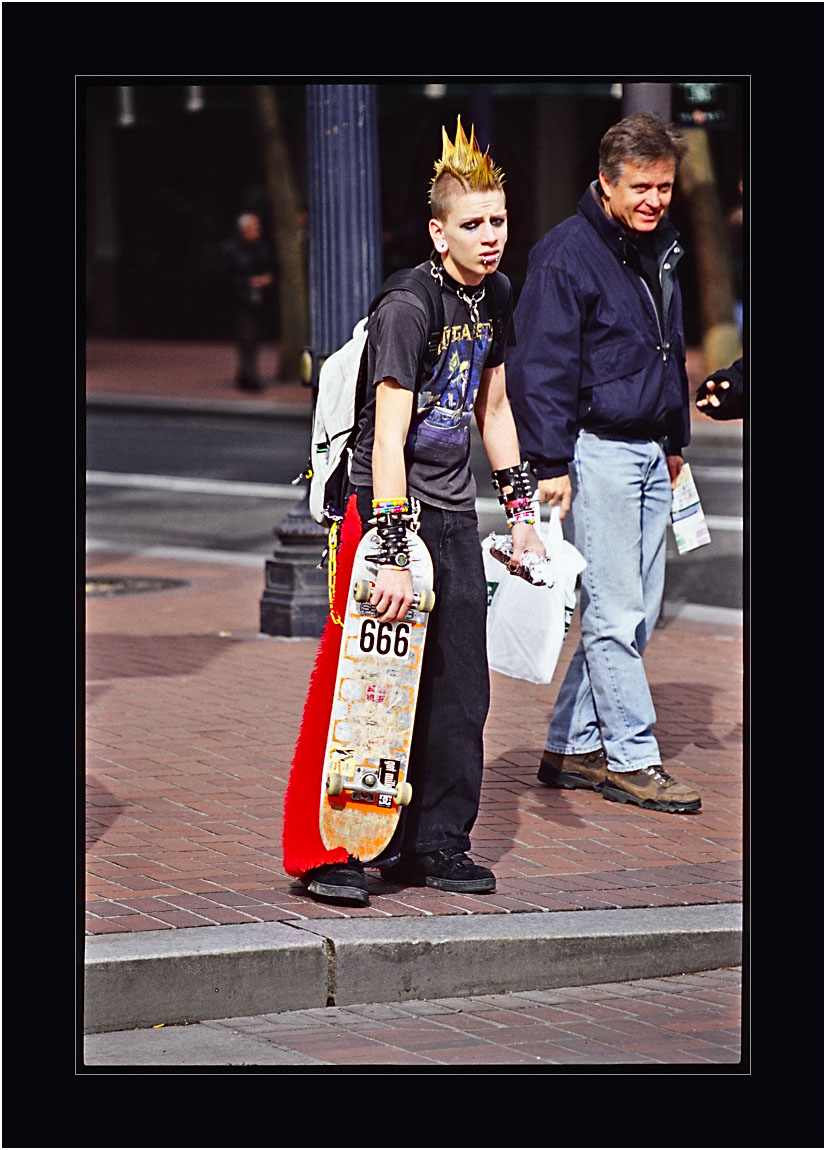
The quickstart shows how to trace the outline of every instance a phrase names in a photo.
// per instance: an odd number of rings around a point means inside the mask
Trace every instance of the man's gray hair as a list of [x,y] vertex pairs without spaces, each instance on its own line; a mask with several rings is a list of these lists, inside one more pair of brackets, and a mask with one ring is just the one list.
[[688,145],[682,134],[675,127],[648,113],[639,113],[627,117],[611,127],[602,138],[599,149],[599,169],[610,183],[615,184],[622,173],[625,163],[630,163],[642,167],[654,162],[672,158],[675,163],[675,174],[688,150]]

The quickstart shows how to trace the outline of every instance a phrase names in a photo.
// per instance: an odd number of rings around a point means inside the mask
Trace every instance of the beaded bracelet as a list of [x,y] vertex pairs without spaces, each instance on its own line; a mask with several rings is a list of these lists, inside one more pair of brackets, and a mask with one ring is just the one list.
[[533,503],[530,498],[523,496],[513,498],[506,498],[505,506],[505,510],[509,525],[512,526],[517,522],[535,523],[535,519]]
[[378,516],[383,515],[405,515],[409,513],[409,501],[406,497],[401,499],[377,500],[372,500],[372,508],[374,515]]
[[515,511],[507,511],[507,522],[509,527],[512,527],[519,523],[529,524],[531,525],[535,524],[535,514],[532,505]]

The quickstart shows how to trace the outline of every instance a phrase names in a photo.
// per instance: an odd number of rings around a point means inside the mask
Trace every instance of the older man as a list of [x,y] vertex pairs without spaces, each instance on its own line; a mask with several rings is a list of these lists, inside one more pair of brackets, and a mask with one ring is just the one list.
[[653,730],[656,717],[641,657],[660,613],[672,487],[683,465],[682,451],[689,439],[689,413],[681,298],[674,270],[684,251],[666,214],[686,144],[676,131],[651,115],[641,114],[623,119],[605,134],[599,148],[599,175],[581,197],[576,214],[548,232],[531,251],[526,281],[515,314],[516,348],[508,363],[508,386],[522,449],[538,479],[540,499],[571,514],[574,542],[587,561],[581,593],[582,639],[571,660],[554,709],[538,779],[547,786],[595,789],[607,799],[668,812],[698,811],[701,797],[666,771]]

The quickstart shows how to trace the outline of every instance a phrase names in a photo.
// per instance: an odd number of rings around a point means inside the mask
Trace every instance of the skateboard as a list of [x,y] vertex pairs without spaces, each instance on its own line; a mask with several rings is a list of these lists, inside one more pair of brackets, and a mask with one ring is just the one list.
[[331,710],[321,786],[319,827],[326,848],[345,847],[351,856],[365,862],[375,859],[391,841],[403,807],[412,800],[412,789],[407,777],[409,753],[429,614],[435,604],[432,562],[426,546],[416,533],[406,531],[415,599],[404,620],[394,623],[378,622],[376,609],[370,603],[378,567],[366,558],[381,548],[374,529],[363,536],[355,553],[343,627],[335,690]]

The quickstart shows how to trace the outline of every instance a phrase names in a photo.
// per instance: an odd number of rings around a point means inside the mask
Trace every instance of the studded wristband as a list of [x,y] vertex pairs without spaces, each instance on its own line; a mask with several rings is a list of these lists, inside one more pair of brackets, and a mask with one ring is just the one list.
[[[493,488],[499,492],[499,502],[506,506],[508,502],[520,499],[532,500],[534,494],[526,463],[517,466],[492,471]],[[511,489],[506,493],[503,489],[507,487]]]
[[379,546],[378,550],[365,558],[382,566],[387,566],[399,569],[406,569],[410,562],[405,523],[407,516],[397,512],[385,512],[376,515],[376,534]]

